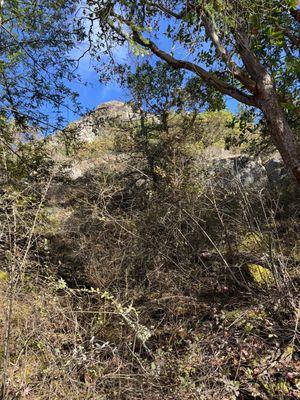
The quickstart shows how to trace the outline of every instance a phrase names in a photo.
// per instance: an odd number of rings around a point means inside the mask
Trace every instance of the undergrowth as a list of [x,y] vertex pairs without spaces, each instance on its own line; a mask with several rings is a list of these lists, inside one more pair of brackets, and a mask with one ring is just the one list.
[[0,292],[2,307],[0,311],[0,339],[4,345],[2,351],[2,399],[105,399],[109,400],[168,399],[300,399],[299,340],[299,202],[295,188],[246,188],[233,179],[228,185],[215,185],[219,178],[206,173],[205,166],[185,161],[178,152],[174,164],[171,151],[165,146],[165,155],[171,159],[169,166],[161,162],[152,177],[148,172],[140,148],[128,159],[114,157],[112,164],[91,168],[82,176],[73,180],[63,176],[54,165],[52,172],[15,185],[10,182],[3,184],[1,203],[1,251]]

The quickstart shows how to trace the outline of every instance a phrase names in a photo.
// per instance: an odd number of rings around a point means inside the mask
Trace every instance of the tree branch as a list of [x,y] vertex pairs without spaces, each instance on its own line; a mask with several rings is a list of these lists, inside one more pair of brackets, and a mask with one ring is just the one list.
[[[207,71],[197,64],[176,58],[157,47],[155,43],[143,36],[132,23],[133,22],[127,20],[115,13],[111,15],[116,18],[116,20],[124,24],[131,29],[133,40],[144,48],[148,49],[158,57],[166,62],[175,69],[184,69],[192,72],[201,77],[206,82],[225,95],[227,95],[247,105],[252,106],[256,106],[255,98],[245,93],[241,90],[220,79],[213,73]],[[123,32],[121,28],[116,27],[112,21],[108,21],[111,28],[126,40],[128,39],[128,33]]]
[[288,38],[292,45],[298,48],[300,48],[300,37],[295,35],[290,29],[285,29],[284,32],[285,36]]
[[230,69],[234,77],[240,81],[245,87],[253,93],[255,90],[255,82],[239,67],[236,64],[232,59],[232,58],[228,53],[226,49],[222,44],[219,38],[215,28],[207,13],[204,12],[202,15],[202,21],[205,28],[207,34],[210,38],[220,57],[226,64]]
[[265,76],[267,72],[264,66],[260,62],[256,56],[251,50],[249,46],[248,39],[244,33],[240,31],[235,32],[236,41],[236,45],[239,53],[241,57],[246,69],[249,73],[254,81],[257,83],[257,81]]
[[224,81],[216,77],[216,75],[212,73],[207,71],[198,65],[184,60],[177,59],[168,53],[160,49],[151,41],[144,38],[136,31],[132,31],[134,40],[139,44],[144,47],[149,49],[156,55],[160,58],[165,61],[175,69],[183,69],[188,70],[194,73],[202,78],[206,82],[210,84],[225,95],[228,95],[245,104],[250,105],[256,105],[253,97],[248,95],[240,90],[230,85]]
[[168,15],[176,19],[182,19],[187,12],[188,10],[186,6],[181,12],[177,13],[158,3],[155,3],[150,1],[148,2],[147,0],[146,4],[149,6],[159,10]]
[[218,53],[220,57],[226,64],[229,68],[234,77],[240,81],[252,94],[255,90],[255,82],[239,67],[236,64],[232,59],[225,48],[222,44],[219,38],[215,28],[210,18],[207,13],[203,11],[203,8],[189,3],[181,12],[177,13],[169,9],[162,5],[151,2],[147,2],[148,5],[154,8],[158,9],[163,12],[169,16],[173,17],[178,20],[183,18],[188,12],[194,11],[198,14],[201,19],[207,34],[210,38]]

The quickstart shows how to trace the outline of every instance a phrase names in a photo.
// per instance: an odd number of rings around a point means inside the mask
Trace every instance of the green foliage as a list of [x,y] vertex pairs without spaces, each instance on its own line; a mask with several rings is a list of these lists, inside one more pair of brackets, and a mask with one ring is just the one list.
[[82,146],[82,142],[80,139],[80,133],[78,127],[75,125],[77,124],[69,123],[67,127],[61,131],[57,132],[56,131],[56,136],[58,139],[60,143],[62,143],[65,149],[65,156],[69,156],[73,155],[79,151]]
[[[215,91],[205,87],[200,79],[193,78],[186,80],[181,72],[175,71],[164,63],[158,62],[154,65],[144,63],[137,67],[135,73],[128,73],[126,83],[131,93],[133,108],[139,117],[129,136],[128,133],[117,135],[118,145],[119,150],[138,153],[142,154],[147,164],[146,175],[150,175],[155,185],[164,183],[167,187],[171,188],[177,185],[184,185],[191,171],[189,158],[196,154],[195,149],[202,149],[211,145],[224,147],[224,139],[230,128],[226,128],[227,122],[231,120],[231,113],[226,111],[214,111],[224,106],[222,99]],[[205,109],[209,111],[198,114]]]
[[4,271],[0,271],[0,281],[5,283],[8,282],[9,278],[9,277],[8,273]]
[[3,183],[19,186],[26,182],[37,182],[45,179],[51,172],[51,168],[54,162],[49,153],[46,141],[42,139],[37,139],[36,129],[26,126],[27,133],[24,133],[24,127],[19,127],[14,120],[7,120],[2,117],[0,127],[0,151],[1,155],[0,162],[0,170],[2,174]]
[[261,120],[256,111],[252,108],[244,108],[240,108],[239,113],[233,116],[227,122],[227,132],[225,136],[225,149],[231,149],[238,148],[247,153],[257,155],[262,152],[266,153],[274,151],[274,144],[270,142],[266,125],[264,120]]
[[[74,79],[75,75],[72,71],[75,65],[70,58],[69,53],[72,48],[76,36],[75,31],[70,23],[70,19],[76,8],[76,2],[56,0],[30,1],[8,1],[3,3],[0,37],[1,41],[0,68],[1,68],[0,87],[2,102],[0,109],[1,114],[5,115],[8,119],[12,117],[22,125],[27,121],[31,125],[39,126],[45,132],[55,129],[61,122],[61,107],[66,106],[66,100],[70,98],[76,108],[76,96],[67,85],[68,80]],[[49,123],[45,109],[50,110],[55,117],[56,121]]]
[[[247,123],[247,134],[241,131],[237,137],[232,136],[228,141],[237,146],[246,144],[252,151],[257,152],[275,143],[285,159],[285,153],[292,153],[292,149],[283,151],[286,142],[281,145],[277,144],[277,138],[272,141],[269,138],[277,132],[270,126],[276,123],[276,118],[268,116],[270,106],[262,107],[261,102],[266,103],[266,98],[262,100],[261,91],[266,73],[274,83],[272,98],[289,120],[284,124],[286,134],[298,139],[298,129],[296,124],[299,93],[299,73],[298,63],[299,31],[295,1],[261,0],[250,3],[246,0],[230,1],[200,1],[190,2],[186,5],[172,0],[165,0],[162,5],[140,0],[129,2],[121,0],[109,4],[104,0],[89,2],[86,15],[101,19],[101,28],[95,41],[89,36],[92,54],[98,53],[104,48],[107,53],[112,43],[123,44],[127,41],[157,56],[173,68],[174,72],[169,72],[182,90],[183,82],[185,87],[184,91],[192,102],[191,109],[195,106],[196,98],[200,107],[209,104],[212,110],[224,109],[224,95],[230,96],[249,107],[254,107],[248,112],[252,114],[251,128]],[[151,76],[153,80],[152,88],[148,85],[149,91],[169,83],[171,93],[174,88],[173,81],[166,81],[149,57],[146,66],[136,68],[137,74],[148,71],[149,75],[144,77],[145,81]],[[98,70],[105,78],[113,71],[122,76],[131,68],[127,65],[116,65],[116,59],[113,64]],[[240,115],[241,125],[245,118]],[[108,47],[103,46],[103,42],[108,43]],[[172,107],[181,107],[178,103]]]
[[208,111],[200,114],[195,121],[196,127],[195,129],[196,139],[202,143],[204,147],[215,145],[224,148],[225,146],[225,142],[228,137],[236,137],[240,132],[239,130],[231,126],[230,124],[233,118],[233,116],[231,112],[227,110],[222,110],[220,111]]

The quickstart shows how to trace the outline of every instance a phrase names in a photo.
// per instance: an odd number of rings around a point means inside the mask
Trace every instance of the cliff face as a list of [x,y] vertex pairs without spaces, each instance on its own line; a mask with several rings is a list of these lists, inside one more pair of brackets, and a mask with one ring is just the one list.
[[111,132],[112,128],[123,123],[128,123],[136,118],[136,117],[130,105],[120,101],[110,101],[100,105],[77,121],[71,124],[73,128],[77,131],[79,139],[85,142],[92,142],[98,137]]

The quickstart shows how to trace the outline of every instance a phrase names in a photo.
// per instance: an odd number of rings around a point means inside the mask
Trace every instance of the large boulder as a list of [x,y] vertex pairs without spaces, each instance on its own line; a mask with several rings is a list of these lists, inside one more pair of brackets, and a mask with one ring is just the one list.
[[253,157],[242,155],[238,155],[234,156],[228,156],[220,158],[216,157],[208,159],[197,160],[196,165],[202,165],[199,170],[205,170],[210,181],[214,186],[228,188],[236,185],[247,188],[252,187],[263,187],[267,185],[268,181],[267,173],[260,159],[256,159]]
[[266,170],[259,159],[257,160],[252,157],[242,155],[244,156],[236,156],[228,158],[222,159],[213,159],[213,169],[214,173],[222,179],[225,183],[229,183],[233,181],[246,187],[253,186],[261,186],[266,184],[268,179]]
[[280,157],[276,154],[269,160],[263,163],[260,158],[256,158],[245,155],[226,155],[222,154],[221,156],[215,156],[211,158],[202,159],[195,164],[204,165],[209,177],[214,184],[218,186],[229,187],[233,185],[238,185],[247,188],[254,187],[252,188],[265,187],[269,185],[276,186],[281,185],[287,182],[289,175]]

